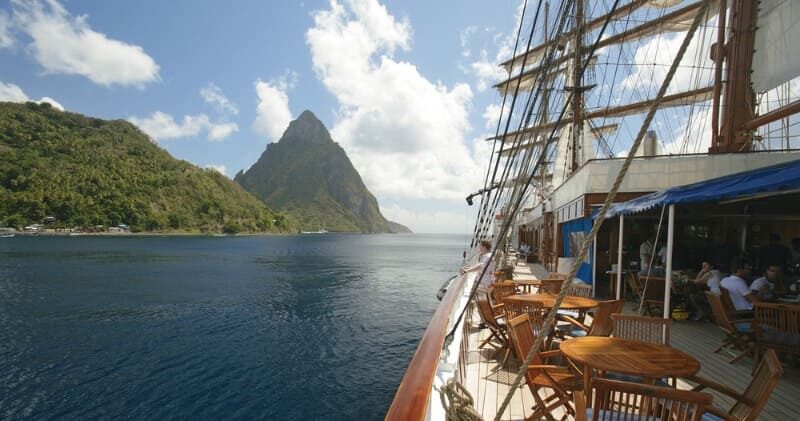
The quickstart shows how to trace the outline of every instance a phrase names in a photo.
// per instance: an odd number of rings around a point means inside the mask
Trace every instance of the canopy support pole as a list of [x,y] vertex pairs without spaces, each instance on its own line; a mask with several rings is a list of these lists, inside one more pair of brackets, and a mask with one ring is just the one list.
[[617,277],[616,282],[616,300],[621,299],[622,279],[623,243],[624,221],[624,215],[620,213],[619,218],[619,229],[618,248],[617,269],[616,273]]
[[[669,205],[668,220],[667,243],[665,280],[664,303],[663,317],[668,320],[671,316],[671,294],[670,294],[672,287],[672,259],[674,243],[674,228],[675,204]],[[666,331],[663,332],[666,338]]]
[[595,298],[596,296],[596,284],[597,266],[596,261],[597,239],[596,235],[593,240],[592,251],[591,249],[592,257],[592,297]]

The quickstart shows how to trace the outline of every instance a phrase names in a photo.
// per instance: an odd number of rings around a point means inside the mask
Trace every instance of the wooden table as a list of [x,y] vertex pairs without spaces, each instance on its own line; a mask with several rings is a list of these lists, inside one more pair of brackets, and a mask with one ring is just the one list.
[[600,372],[612,372],[640,376],[651,382],[658,378],[669,377],[686,377],[696,374],[700,368],[699,361],[687,353],[668,346],[612,337],[581,337],[567,340],[561,343],[560,350],[572,361],[577,364],[583,365],[584,386],[587,402],[591,401],[591,375],[593,370]]
[[537,288],[541,285],[541,281],[537,279],[517,280],[516,279],[512,281],[518,286],[520,286],[525,293],[530,293],[533,286]]
[[[609,270],[605,272],[608,277],[609,281],[609,289],[610,295],[609,299],[616,300],[616,294],[617,276],[618,272]],[[624,300],[626,299],[627,291],[627,283],[625,278],[629,272],[628,270],[621,270],[622,276],[622,284],[621,282],[622,292],[620,298]]]
[[[544,308],[551,308],[554,306],[557,295],[556,294],[541,294],[520,294],[504,297],[503,301],[534,302],[540,302]],[[560,307],[561,309],[580,310],[587,310],[596,307],[599,303],[595,300],[588,298],[573,296],[566,296]]]

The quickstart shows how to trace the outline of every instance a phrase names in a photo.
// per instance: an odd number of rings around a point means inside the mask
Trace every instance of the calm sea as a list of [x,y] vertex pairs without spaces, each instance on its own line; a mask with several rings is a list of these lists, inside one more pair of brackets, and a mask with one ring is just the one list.
[[0,419],[206,419],[357,420],[382,419],[437,303],[435,294],[439,286],[459,267],[466,240],[463,236],[425,235],[326,235],[250,237],[20,237],[0,239]]

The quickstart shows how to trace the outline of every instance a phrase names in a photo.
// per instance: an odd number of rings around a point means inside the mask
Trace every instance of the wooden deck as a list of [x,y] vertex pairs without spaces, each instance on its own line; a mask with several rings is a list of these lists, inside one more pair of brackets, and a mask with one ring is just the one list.
[[[711,352],[722,342],[724,335],[713,323],[707,322],[681,321],[672,323],[670,335],[671,345],[696,357],[701,363],[700,375],[731,387],[736,390],[743,391],[751,380],[752,358],[746,357],[733,364],[728,363],[730,356],[723,351],[717,354]],[[499,367],[498,361],[490,358],[491,354],[490,349],[476,350],[480,340],[488,334],[488,329],[478,329],[476,323],[471,330],[470,341],[470,352],[467,365],[466,386],[474,398],[476,409],[484,415],[484,419],[493,420],[516,374],[517,364],[513,357],[509,358],[510,363],[504,368]],[[759,417],[760,420],[773,420],[786,421],[800,418],[800,361],[789,362],[782,360],[784,364],[784,374]],[[502,420],[521,420],[531,413],[534,400],[523,380],[521,387],[517,389],[510,406],[503,415]],[[712,393],[714,397],[714,405],[726,410],[734,404],[731,399],[723,395]],[[692,385],[680,379],[677,386],[681,389],[690,389]],[[634,312],[636,307],[634,303],[626,303],[625,312]],[[561,414],[554,414],[558,420]]]

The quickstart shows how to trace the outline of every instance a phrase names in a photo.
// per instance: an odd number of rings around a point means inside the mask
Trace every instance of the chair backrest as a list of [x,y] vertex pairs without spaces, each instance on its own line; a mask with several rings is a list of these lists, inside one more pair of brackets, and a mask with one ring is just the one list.
[[516,284],[512,281],[503,281],[492,284],[491,296],[493,304],[499,304],[503,302],[503,298],[507,296],[516,294]]
[[490,326],[492,329],[500,330],[500,328],[495,317],[494,311],[490,302],[489,291],[483,288],[478,288],[476,292],[476,302],[479,314],[483,322]]
[[637,297],[641,299],[643,291],[643,287],[640,281],[638,273],[635,271],[629,271],[626,278],[628,283],[630,287]]
[[624,300],[599,301],[592,317],[592,324],[588,333],[589,336],[610,336],[613,331],[614,325],[610,315],[617,313],[621,313],[624,304]]
[[[713,399],[711,394],[700,392],[674,389],[669,387],[664,387],[599,378],[594,378],[591,385],[595,391],[592,409],[592,420],[596,421],[609,419],[620,420],[628,420],[653,419],[681,421],[700,420]],[[579,413],[582,408],[575,408]]]
[[722,296],[706,290],[705,294],[710,305],[715,323],[723,330],[731,334],[735,333],[736,331],[724,307]]
[[612,314],[611,317],[614,322],[613,333],[615,337],[634,340],[656,344],[669,345],[669,329],[671,320],[669,319],[634,315],[618,314]]
[[642,294],[645,300],[652,301],[657,301],[664,302],[665,282],[666,282],[665,278],[652,276],[645,276],[640,279],[643,290]]
[[542,279],[540,282],[539,292],[542,293],[558,294],[563,286],[564,279]]
[[[541,331],[541,323],[532,322],[528,313],[524,313],[516,317],[507,320],[507,324],[514,350],[515,353],[521,362],[525,359],[533,346],[536,339],[537,332]],[[537,375],[539,370],[528,370],[526,377],[530,382]],[[541,364],[542,360],[537,352],[530,364]]]
[[586,298],[590,298],[592,289],[593,288],[589,285],[581,283],[574,283],[569,286],[568,295],[582,297]]
[[729,315],[733,314],[737,311],[734,305],[730,296],[730,292],[724,287],[720,287],[720,295],[725,312]]
[[781,364],[774,350],[769,349],[764,355],[753,376],[750,383],[742,395],[744,399],[736,402],[728,413],[739,420],[756,420],[765,405],[783,373]]
[[754,321],[756,337],[759,344],[768,344],[783,350],[791,351],[800,354],[800,306],[774,303],[758,302],[754,304]]
[[534,333],[538,334],[541,327],[542,327],[545,313],[542,302],[529,301],[524,302],[513,300],[504,301],[504,309],[507,321],[524,314],[528,315],[533,327],[535,328]]

